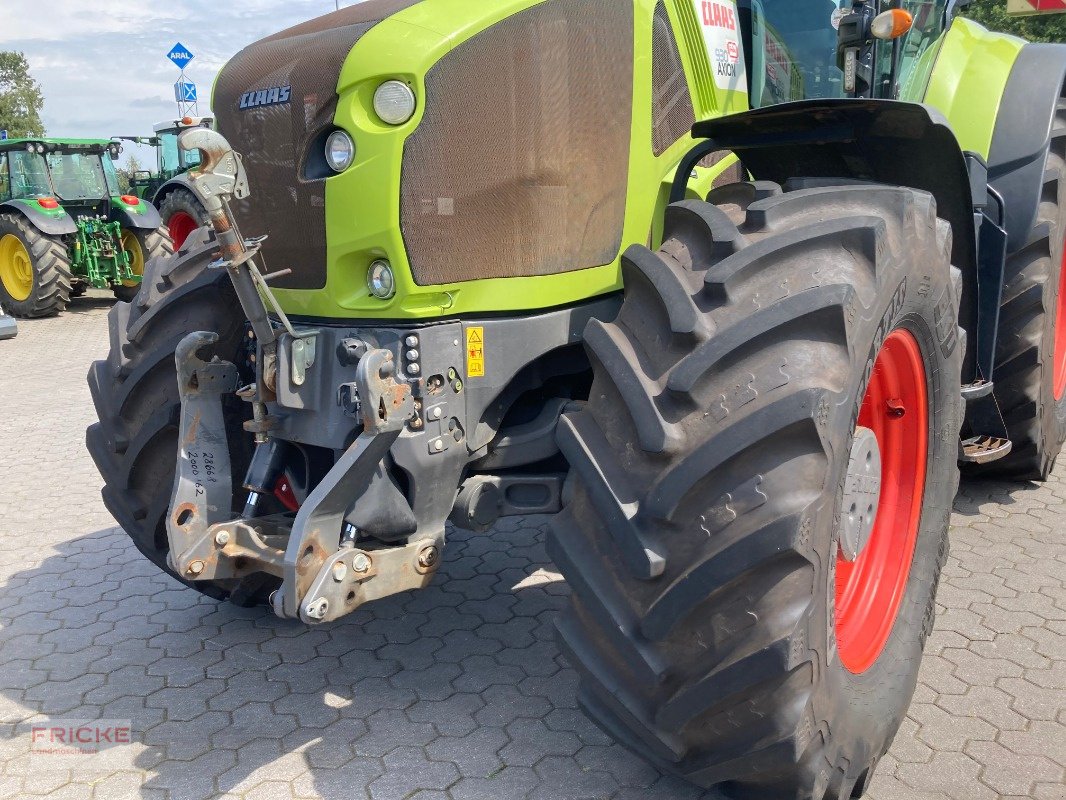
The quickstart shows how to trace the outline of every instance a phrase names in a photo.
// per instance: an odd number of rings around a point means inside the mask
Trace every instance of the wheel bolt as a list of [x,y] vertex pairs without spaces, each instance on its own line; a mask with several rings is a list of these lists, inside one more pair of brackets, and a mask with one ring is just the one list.
[[419,553],[418,562],[420,567],[427,569],[433,567],[437,562],[439,558],[439,551],[437,547],[433,546],[428,546]]

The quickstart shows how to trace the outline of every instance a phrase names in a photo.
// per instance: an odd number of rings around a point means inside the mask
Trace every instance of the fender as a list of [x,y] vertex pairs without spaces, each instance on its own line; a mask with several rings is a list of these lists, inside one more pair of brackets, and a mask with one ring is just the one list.
[[77,228],[75,222],[67,213],[60,208],[52,211],[40,208],[35,202],[23,200],[11,200],[0,203],[0,211],[11,209],[23,216],[40,231],[46,235],[57,236],[76,233]]
[[186,173],[180,173],[170,179],[159,187],[151,198],[151,203],[155,208],[159,208],[166,195],[170,193],[177,188],[184,188],[191,192],[195,197],[197,195],[188,178]]
[[[977,330],[977,233],[975,223],[975,205],[984,205],[985,196],[975,197],[964,153],[947,120],[936,109],[919,104],[883,100],[843,99],[805,101],[771,106],[695,124],[694,138],[711,140],[697,145],[678,171],[684,176],[687,162],[708,147],[734,151],[754,179],[785,183],[791,178],[859,180],[903,186],[928,192],[936,199],[939,216],[951,224],[953,231],[952,263],[963,271],[964,286],[960,322],[971,335]],[[975,347],[969,346],[963,377],[976,375]]]
[[1005,211],[1004,228],[1007,234],[1007,252],[1014,252],[1025,246],[1038,214],[1045,167],[1057,105],[1066,84],[1066,46],[1055,44],[1031,44],[1022,49],[1009,77],[996,121],[988,161],[990,183],[1004,199]]
[[155,206],[142,199],[137,206],[132,207],[119,200],[113,200],[111,206],[111,220],[119,221],[124,228],[136,230],[153,230],[159,227],[162,223],[159,213]]
[[980,155],[985,161],[989,161],[996,120],[1001,116],[1000,109],[1014,65],[1025,46],[1024,40],[1009,35],[991,32],[969,19],[957,17],[945,35],[921,101],[938,109],[949,121],[962,149]]

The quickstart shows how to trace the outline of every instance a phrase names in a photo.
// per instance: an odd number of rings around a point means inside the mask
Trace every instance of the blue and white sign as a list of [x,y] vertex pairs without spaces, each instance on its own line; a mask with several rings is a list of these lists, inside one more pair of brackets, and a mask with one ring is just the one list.
[[183,44],[179,43],[175,44],[167,54],[167,58],[177,65],[180,68],[184,70],[193,59],[194,56]]
[[197,88],[195,83],[189,82],[177,82],[175,85],[175,97],[178,103],[190,103],[197,102]]

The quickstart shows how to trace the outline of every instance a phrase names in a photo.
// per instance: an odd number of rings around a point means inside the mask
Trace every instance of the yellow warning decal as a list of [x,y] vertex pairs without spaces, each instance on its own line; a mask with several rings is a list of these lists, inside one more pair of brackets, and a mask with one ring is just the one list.
[[484,331],[483,327],[467,327],[466,332],[466,342],[467,374],[468,378],[485,376]]

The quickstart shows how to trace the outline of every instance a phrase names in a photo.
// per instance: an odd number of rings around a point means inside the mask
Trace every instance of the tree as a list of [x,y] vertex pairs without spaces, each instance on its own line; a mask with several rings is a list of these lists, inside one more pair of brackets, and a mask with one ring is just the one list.
[[12,51],[0,51],[0,129],[6,129],[12,138],[32,136],[44,136],[45,130],[39,114],[43,105],[43,97],[40,85],[29,73],[29,63],[23,53]]
[[974,0],[965,15],[993,30],[1010,33],[1035,42],[1066,42],[1066,14],[1060,14],[1020,17],[1011,17],[1006,14],[1006,0]]
[[131,181],[137,171],[144,169],[135,155],[129,154],[125,167],[119,167],[116,171],[118,175],[120,189],[124,193],[129,193],[131,188]]

